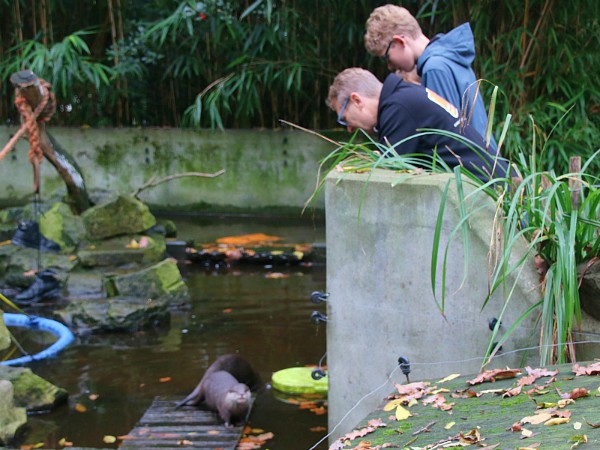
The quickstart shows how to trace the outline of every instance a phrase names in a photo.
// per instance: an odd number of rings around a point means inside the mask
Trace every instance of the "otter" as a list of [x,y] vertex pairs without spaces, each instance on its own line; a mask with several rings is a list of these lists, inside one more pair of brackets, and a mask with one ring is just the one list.
[[209,410],[217,411],[221,419],[225,422],[225,426],[229,427],[244,421],[249,410],[251,399],[251,395],[250,390],[247,385],[239,382],[229,372],[223,371],[217,371],[204,378],[203,389],[204,399],[204,404]]
[[[229,392],[230,388],[240,396],[240,385],[244,385],[247,391],[257,391],[263,386],[262,381],[259,375],[245,358],[236,354],[225,354],[216,359],[206,371],[195,389],[183,400],[174,407],[177,408],[186,405],[198,405],[203,403],[209,408],[218,412],[227,425],[226,413],[221,411],[227,408],[239,408],[232,400],[233,396]],[[225,372],[230,377],[225,376],[220,372]],[[245,410],[248,411],[249,398]],[[229,414],[229,416],[238,416],[238,414]],[[233,385],[231,378],[235,381]]]

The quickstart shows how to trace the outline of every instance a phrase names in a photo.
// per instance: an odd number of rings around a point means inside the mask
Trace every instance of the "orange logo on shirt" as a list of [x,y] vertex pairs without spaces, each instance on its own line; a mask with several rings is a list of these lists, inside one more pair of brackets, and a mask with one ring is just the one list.
[[452,117],[457,118],[459,117],[458,109],[441,96],[430,89],[426,88],[426,89],[428,95],[428,99],[435,103],[441,107],[449,113]]

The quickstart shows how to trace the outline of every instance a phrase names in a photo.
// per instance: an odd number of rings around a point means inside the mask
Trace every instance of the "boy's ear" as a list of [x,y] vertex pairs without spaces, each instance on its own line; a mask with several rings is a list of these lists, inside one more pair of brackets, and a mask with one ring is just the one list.
[[356,104],[356,105],[360,105],[363,103],[363,99],[361,95],[360,94],[356,92],[352,92],[350,95],[350,100]]
[[404,35],[393,35],[392,38],[398,46],[399,45],[400,45],[404,47],[407,45],[407,37]]

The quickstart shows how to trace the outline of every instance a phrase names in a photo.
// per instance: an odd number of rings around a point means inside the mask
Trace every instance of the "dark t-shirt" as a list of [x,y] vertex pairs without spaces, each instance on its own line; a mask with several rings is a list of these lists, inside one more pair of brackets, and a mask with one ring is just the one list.
[[[441,159],[452,168],[460,164],[483,181],[488,181],[493,171],[492,178],[505,177],[508,166],[507,162],[492,149],[486,151],[484,139],[469,125],[462,124],[457,108],[432,91],[416,84],[406,82],[394,74],[390,74],[385,80],[379,100],[377,129],[380,143],[393,145],[396,153],[403,155],[418,154],[433,156],[435,150]],[[452,136],[437,134],[427,134],[412,138],[400,143],[404,139],[420,133],[420,129],[434,129],[457,134],[463,139],[469,140],[473,144],[466,144]]]

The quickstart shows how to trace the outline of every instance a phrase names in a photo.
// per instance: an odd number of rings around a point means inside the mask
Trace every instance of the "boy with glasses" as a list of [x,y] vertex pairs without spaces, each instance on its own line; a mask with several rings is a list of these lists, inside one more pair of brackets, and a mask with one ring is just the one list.
[[[410,81],[409,75],[415,71],[421,79],[421,84],[439,94],[462,112],[469,122],[481,136],[486,136],[488,118],[482,98],[478,93],[477,79],[471,67],[475,54],[473,35],[469,24],[465,23],[445,34],[439,34],[430,40],[422,32],[418,23],[408,10],[399,6],[389,4],[375,8],[366,23],[365,46],[369,53],[384,58],[390,70],[395,71]],[[491,145],[495,150],[496,144],[492,137]]]
[[[422,155],[424,160],[431,161],[435,154],[451,168],[461,165],[483,181],[506,176],[509,164],[493,149],[486,150],[483,138],[469,125],[461,124],[458,110],[446,100],[432,91],[421,86],[406,81],[394,74],[389,74],[383,84],[369,71],[359,68],[349,68],[338,74],[330,87],[326,104],[338,114],[338,122],[351,132],[359,128],[369,133],[376,132],[383,146],[395,148],[386,156],[405,155]],[[441,133],[420,133],[419,129],[430,129],[441,130]],[[460,135],[460,140],[447,134]]]

